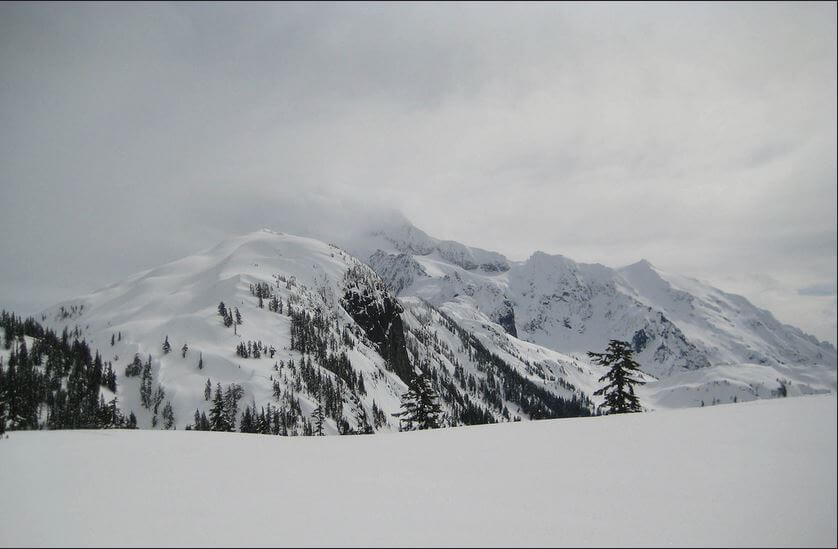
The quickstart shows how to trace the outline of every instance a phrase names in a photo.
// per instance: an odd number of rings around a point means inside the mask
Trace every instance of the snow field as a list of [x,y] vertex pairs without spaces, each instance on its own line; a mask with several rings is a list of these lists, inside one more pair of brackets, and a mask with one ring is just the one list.
[[59,546],[314,545],[657,546],[836,546],[836,396],[832,394],[630,415],[530,422],[368,436],[305,438],[176,431],[88,431],[14,432],[0,443],[0,545]]

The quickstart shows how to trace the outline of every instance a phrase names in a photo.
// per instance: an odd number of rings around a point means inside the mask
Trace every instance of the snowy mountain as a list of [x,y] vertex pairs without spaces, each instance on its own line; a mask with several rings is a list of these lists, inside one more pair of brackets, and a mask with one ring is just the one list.
[[[584,360],[586,351],[603,349],[610,338],[630,341],[645,372],[659,380],[644,388],[648,405],[683,406],[762,397],[778,390],[799,394],[836,390],[836,351],[833,346],[777,321],[768,311],[757,308],[741,296],[729,294],[698,281],[666,273],[643,261],[616,270],[599,264],[582,264],[565,257],[537,252],[524,261],[511,261],[497,253],[434,238],[403,220],[346,242],[344,246],[366,259],[397,295],[418,297],[443,310],[458,311],[457,317],[477,319],[469,328],[480,330],[479,325],[493,325],[522,340]],[[686,395],[691,389],[708,395]]]
[[595,413],[603,368],[589,363],[585,351],[602,351],[610,338],[631,341],[648,382],[638,392],[646,409],[706,405],[788,395],[836,391],[835,349],[783,324],[743,299],[691,280],[663,273],[644,261],[618,270],[537,252],[525,261],[511,261],[497,253],[434,238],[404,222],[367,234],[344,239],[341,247],[315,239],[263,230],[229,239],[204,252],[135,275],[122,282],[48,309],[40,317],[47,326],[86,339],[118,374],[116,394],[121,410],[134,412],[141,428],[166,426],[160,410],[170,410],[174,427],[199,426],[213,416],[216,401],[224,396],[227,421],[242,429],[308,435],[321,427],[325,434],[397,430],[401,396],[414,372],[424,372],[439,395],[448,426],[584,415]]
[[[231,418],[237,427],[265,414],[276,429],[289,434],[312,434],[319,409],[325,417],[324,433],[368,432],[397,429],[400,400],[414,371],[426,372],[440,396],[449,425],[584,415],[593,412],[591,380],[601,372],[571,358],[485,329],[472,336],[447,314],[418,299],[397,300],[374,270],[338,247],[311,239],[264,230],[225,241],[209,250],[135,275],[127,280],[82,297],[59,304],[41,314],[41,320],[59,333],[65,329],[89,342],[119,374],[116,395],[121,409],[134,412],[141,428],[161,426],[160,408],[171,405],[175,426],[198,425],[202,415],[211,416],[216,392],[235,402]],[[139,374],[148,363],[148,382]]]

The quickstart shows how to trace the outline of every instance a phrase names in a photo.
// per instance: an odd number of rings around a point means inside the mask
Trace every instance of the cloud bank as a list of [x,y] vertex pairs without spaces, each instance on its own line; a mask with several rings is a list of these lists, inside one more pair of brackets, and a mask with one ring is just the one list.
[[368,222],[397,209],[427,232],[523,259],[536,249],[619,267],[643,257],[665,269],[697,277],[744,295],[788,322],[835,343],[836,295],[798,289],[836,286],[836,21],[834,4],[321,4],[4,4],[0,6],[0,211],[0,304],[27,312],[212,244],[224,235],[268,226],[289,232]]

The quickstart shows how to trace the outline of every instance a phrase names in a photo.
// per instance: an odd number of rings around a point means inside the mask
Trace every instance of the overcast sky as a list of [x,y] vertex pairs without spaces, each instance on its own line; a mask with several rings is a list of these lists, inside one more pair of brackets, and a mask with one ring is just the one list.
[[26,314],[211,245],[225,236],[267,226],[290,233],[318,223],[329,207],[339,207],[332,224],[352,218],[372,220],[371,210],[396,208],[430,234],[526,259],[535,249],[617,267],[644,257],[660,268],[706,280],[726,290],[741,293],[782,320],[836,343],[836,4],[802,4],[426,4],[4,4],[0,6],[0,305]]

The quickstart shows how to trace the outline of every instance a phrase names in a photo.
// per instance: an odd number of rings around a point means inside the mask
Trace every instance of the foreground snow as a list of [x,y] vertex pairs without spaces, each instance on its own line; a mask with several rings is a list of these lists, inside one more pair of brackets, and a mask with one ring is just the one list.
[[612,545],[836,545],[836,396],[828,395],[758,401],[750,403],[612,417],[542,421],[373,436],[297,438],[176,431],[15,432],[0,442],[0,545]]

